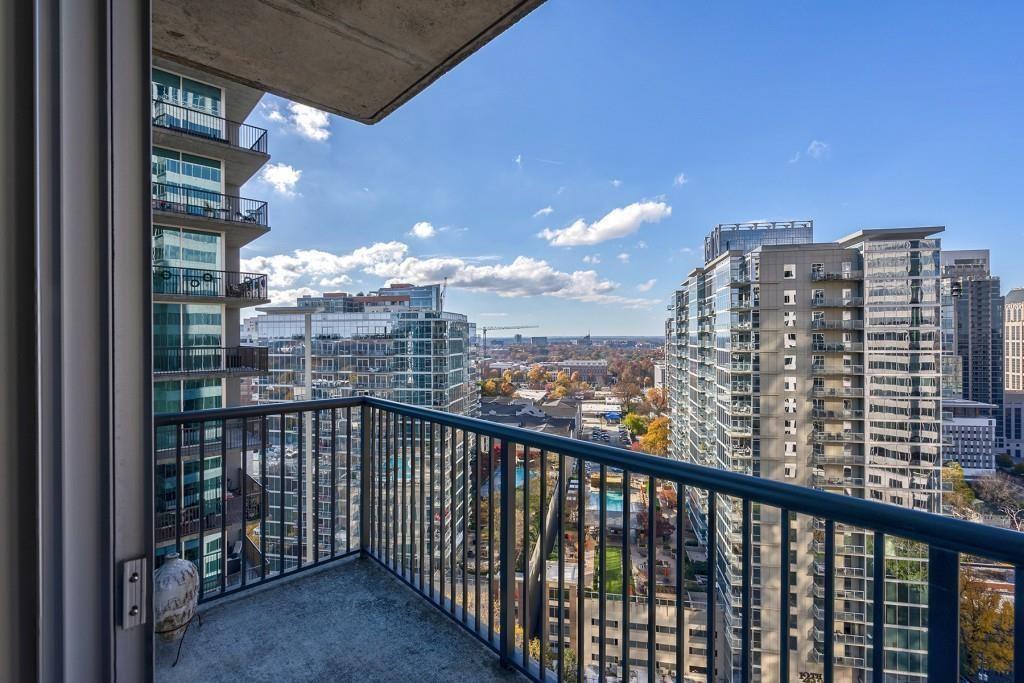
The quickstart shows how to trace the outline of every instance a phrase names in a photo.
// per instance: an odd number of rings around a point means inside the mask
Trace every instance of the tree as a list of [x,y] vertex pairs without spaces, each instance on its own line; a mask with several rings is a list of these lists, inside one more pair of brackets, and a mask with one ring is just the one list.
[[622,408],[625,412],[629,412],[633,401],[641,395],[641,387],[637,382],[621,379],[612,386],[612,392],[615,397],[619,399],[622,404]]
[[502,396],[508,397],[512,397],[516,392],[516,386],[509,382],[504,382],[499,386],[499,391]]
[[496,382],[492,379],[488,379],[481,384],[481,391],[484,396],[494,396],[498,395],[498,386]]
[[1012,528],[1018,531],[1024,531],[1024,488],[1019,485],[1012,476],[1000,472],[981,478],[976,484],[977,494],[988,506],[1002,514],[1007,518]]
[[658,415],[662,415],[667,410],[667,399],[666,392],[660,388],[649,388],[645,394],[645,398],[650,407],[650,411]]
[[503,383],[507,384],[511,384],[513,381],[513,373],[511,369],[506,369],[502,374]]
[[978,515],[973,508],[976,498],[974,492],[965,481],[962,467],[958,463],[950,462],[942,468],[942,480],[947,492],[943,496],[943,502],[949,514],[962,519],[976,519]]
[[536,385],[543,383],[547,378],[547,374],[543,367],[539,364],[534,364],[527,373],[527,379],[531,384]]
[[623,423],[630,432],[637,435],[642,435],[646,433],[648,428],[648,422],[646,418],[634,413],[631,413],[624,416]]
[[644,452],[656,455],[664,455],[668,454],[669,436],[668,416],[658,416],[649,423],[645,434],[639,438],[641,448]]
[[1013,664],[1013,629],[1014,619],[1012,602],[1005,600],[996,592],[986,587],[982,581],[972,570],[964,568],[960,581],[960,623],[962,655],[962,667],[967,674],[974,674],[982,670],[1009,673]]

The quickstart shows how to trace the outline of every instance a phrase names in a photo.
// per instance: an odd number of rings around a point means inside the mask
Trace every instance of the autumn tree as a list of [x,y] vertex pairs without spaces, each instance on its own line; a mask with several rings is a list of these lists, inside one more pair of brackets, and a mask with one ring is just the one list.
[[667,397],[664,389],[658,388],[650,388],[646,391],[645,400],[649,407],[649,411],[657,415],[661,415],[667,410]]
[[513,373],[511,369],[506,369],[502,374],[502,379],[503,383],[508,384],[513,383],[513,379],[514,377]]
[[635,382],[620,379],[612,388],[613,395],[621,402],[623,411],[629,412],[632,404],[641,394],[641,386]]
[[527,373],[527,380],[533,385],[537,385],[543,383],[547,378],[547,373],[540,364],[534,364]]
[[516,386],[509,382],[502,382],[498,390],[502,396],[511,397],[515,395],[516,391]]
[[485,396],[494,396],[498,395],[499,388],[494,379],[489,379],[481,383],[481,393]]
[[961,665],[965,673],[974,674],[982,670],[1009,674],[1013,665],[1013,637],[1014,619],[1012,602],[1005,600],[995,591],[987,588],[975,572],[965,569],[960,576],[960,625],[962,656]]
[[982,478],[975,484],[978,496],[991,508],[997,511],[1005,516],[1014,530],[1018,531],[1024,531],[1024,488],[1017,483],[1012,476],[1002,473],[996,473]]
[[639,438],[641,450],[647,453],[655,455],[665,455],[668,453],[669,437],[669,430],[668,417],[664,416],[659,416],[650,421],[647,427],[646,433]]
[[974,492],[965,481],[962,467],[958,463],[952,462],[945,465],[942,469],[942,479],[945,490],[942,500],[948,514],[961,519],[975,519],[979,516],[973,507],[976,499]]

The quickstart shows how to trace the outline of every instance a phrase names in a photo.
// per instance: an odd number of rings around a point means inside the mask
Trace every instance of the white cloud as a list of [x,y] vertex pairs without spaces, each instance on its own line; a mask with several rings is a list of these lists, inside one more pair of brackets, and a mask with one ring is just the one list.
[[676,186],[681,186],[686,184],[689,182],[689,178],[682,171],[673,179],[673,184]]
[[552,206],[547,206],[540,209],[533,214],[533,218],[550,215],[554,210]]
[[275,122],[284,122],[286,119],[282,113],[277,109],[275,108],[270,110],[267,116],[268,119]]
[[295,195],[295,188],[303,172],[288,164],[282,163],[270,163],[263,167],[259,177],[263,181],[272,186],[275,191],[283,195],[291,197]]
[[411,229],[409,234],[421,239],[428,239],[436,235],[437,231],[431,223],[426,221],[421,221],[414,224]]
[[619,179],[614,179],[610,181],[611,186],[616,187],[616,188],[621,187],[622,183],[623,182]]
[[812,140],[806,151],[810,158],[819,159],[828,154],[830,150],[830,146],[826,143],[818,140]]
[[509,313],[503,312],[483,312],[477,314],[477,317],[507,317]]
[[685,253],[693,253],[694,249],[690,247],[684,247],[680,249],[680,252]]
[[801,156],[801,154],[799,151],[794,154],[794,156],[789,159],[788,163],[792,164],[796,163],[800,160]]
[[656,279],[651,279],[643,283],[636,285],[636,290],[643,292],[648,292],[653,288],[657,281]]
[[623,263],[629,263],[630,259],[629,253],[624,252],[617,254],[617,259]]
[[321,281],[336,278],[358,269],[364,269],[380,262],[395,262],[405,257],[408,251],[408,246],[401,242],[393,241],[359,248],[348,254],[337,255],[318,250],[296,250],[290,254],[280,254],[269,256],[258,256],[242,260],[241,269],[246,272],[267,273],[271,288],[291,287],[301,280],[312,281]]
[[592,255],[585,255],[582,259],[583,262],[589,264],[596,265],[600,263],[601,259],[599,254],[594,254]]
[[522,168],[523,160],[522,154],[517,154],[513,160],[516,165],[520,168]]
[[639,308],[656,304],[657,300],[622,296],[617,293],[619,283],[600,277],[594,270],[559,271],[542,259],[520,256],[509,262],[483,263],[476,259],[455,256],[413,257],[408,255],[408,246],[400,242],[386,242],[359,248],[350,253],[339,255],[317,250],[297,250],[291,253],[243,259],[242,268],[248,272],[267,273],[274,298],[281,291],[292,293],[314,286],[325,287],[351,283],[350,273],[356,271],[393,281],[432,283],[447,279],[449,287],[496,294],[502,297],[546,296],[579,301]]
[[646,241],[642,240],[639,240],[636,245],[637,250],[638,249],[646,249],[648,245],[647,245]]
[[331,136],[329,114],[306,105],[292,102],[289,106],[289,120],[296,131],[302,136],[315,141],[325,141]]
[[546,240],[553,246],[569,246],[590,245],[625,236],[634,232],[645,222],[655,223],[671,215],[671,207],[664,203],[647,201],[634,203],[622,208],[616,208],[594,223],[588,224],[582,219],[578,219],[568,227],[557,230],[546,229],[537,235]]

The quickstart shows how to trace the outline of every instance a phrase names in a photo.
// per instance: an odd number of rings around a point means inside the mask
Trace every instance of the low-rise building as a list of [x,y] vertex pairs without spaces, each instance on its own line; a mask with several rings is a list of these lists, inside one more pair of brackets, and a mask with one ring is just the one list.
[[991,473],[995,468],[995,456],[997,447],[996,416],[998,409],[997,405],[962,399],[944,399],[942,428],[943,440],[943,462],[955,461],[960,464],[969,475],[972,470]]

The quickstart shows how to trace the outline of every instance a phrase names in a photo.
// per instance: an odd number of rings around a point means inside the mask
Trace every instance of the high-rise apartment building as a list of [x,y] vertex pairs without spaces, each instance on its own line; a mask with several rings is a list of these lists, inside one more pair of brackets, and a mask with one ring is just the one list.
[[[925,511],[940,512],[941,422],[940,245],[937,228],[862,230],[833,243],[813,243],[810,223],[754,224],[726,244],[721,235],[741,233],[733,226],[716,228],[706,241],[708,261],[690,272],[675,295],[666,327],[672,458]],[[752,507],[752,667],[759,680],[775,680],[780,648],[788,648],[792,672],[820,674],[825,650],[825,525],[802,517],[790,522],[790,548],[780,548],[781,518],[778,510]],[[871,535],[836,525],[834,654],[838,680],[864,680],[870,660]],[[887,616],[886,675],[898,680],[925,680],[925,632],[923,619],[925,563],[913,546],[886,541],[887,563],[901,568],[888,573],[902,609]],[[723,610],[718,637],[721,661],[730,661],[738,678],[741,659],[741,572],[742,514],[735,501],[719,497],[716,502],[718,603]],[[697,533],[707,535],[708,499],[692,494],[687,503]],[[790,633],[781,634],[779,606],[783,589],[789,593]]]
[[1003,412],[1004,447],[1006,451],[1016,458],[1024,457],[1024,288],[1015,288],[1006,295],[1004,305],[1004,377],[1005,391]]
[[[153,220],[152,255],[153,327],[153,406],[156,413],[226,407],[239,403],[240,379],[267,371],[267,349],[240,345],[240,309],[268,302],[267,275],[240,272],[239,249],[269,231],[267,202],[239,197],[241,187],[269,160],[266,130],[243,123],[263,93],[204,72],[154,57],[152,76],[152,135],[151,188]],[[240,537],[241,515],[238,498],[226,504],[219,493],[224,476],[237,488],[238,453],[231,467],[217,449],[197,449],[193,433],[178,449],[173,431],[156,434],[156,564],[180,542],[186,558],[196,562],[204,576],[216,576],[231,538]],[[220,437],[207,432],[207,442]],[[231,523],[220,523],[225,512]]]
[[[269,372],[251,381],[252,402],[260,404],[366,395],[468,416],[479,415],[479,390],[469,357],[470,326],[465,315],[443,310],[443,291],[440,285],[395,284],[367,294],[338,293],[301,297],[294,308],[268,308],[248,325],[258,344],[269,348]],[[304,554],[311,557],[312,543],[303,553],[292,536],[282,531],[278,520],[283,519],[287,528],[294,528],[303,514],[298,482],[305,461],[315,466],[314,446],[298,435],[315,433],[316,424],[286,424],[291,439],[282,447],[270,445],[265,486],[270,506],[280,501],[281,513],[265,523],[266,544],[284,538],[286,570]],[[427,482],[446,503],[445,537],[441,547],[448,559],[462,547],[464,539],[451,534],[463,522],[466,485],[463,468],[466,444],[456,441],[444,450],[451,454],[454,477]],[[313,516],[307,505],[307,528],[317,527],[320,548],[334,544],[343,548],[351,540],[344,536],[349,514],[358,514],[355,503],[337,508],[334,523],[325,515]],[[326,419],[319,424],[319,441],[330,443],[332,432]],[[275,547],[265,552],[271,572],[279,570]],[[311,334],[310,371],[306,373],[306,318]],[[395,438],[411,441],[418,435],[405,431]],[[253,468],[258,466],[260,453],[250,452]],[[271,433],[279,422],[270,419]],[[426,434],[427,443],[432,443],[435,435]],[[321,480],[320,486],[329,487],[332,482]]]
[[[961,374],[961,397],[973,401],[1002,406],[1004,399],[1003,299],[1000,288],[1000,279],[990,273],[990,256],[988,250],[945,250],[941,254],[943,297],[944,354],[958,357]],[[996,423],[996,448],[1002,448],[1002,413],[997,410]],[[956,372],[954,366],[947,366],[947,371]]]
[[[309,399],[332,398],[364,394],[475,417],[479,412],[479,392],[475,380],[475,371],[468,360],[469,326],[466,315],[441,309],[441,286],[393,285],[365,295],[341,293],[299,298],[295,309],[284,312],[271,311],[254,319],[255,339],[269,350],[269,373],[253,382],[255,403]],[[306,388],[304,378],[304,309],[309,309],[312,327],[312,387]]]

